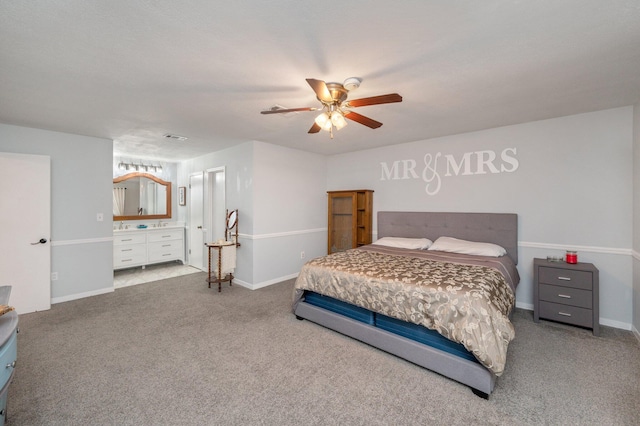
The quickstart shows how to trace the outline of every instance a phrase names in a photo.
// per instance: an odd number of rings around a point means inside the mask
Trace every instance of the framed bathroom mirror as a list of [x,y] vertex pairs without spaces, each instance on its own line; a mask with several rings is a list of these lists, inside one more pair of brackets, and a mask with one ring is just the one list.
[[113,179],[113,221],[152,219],[166,219],[171,218],[171,183],[150,174],[138,172],[134,172]]

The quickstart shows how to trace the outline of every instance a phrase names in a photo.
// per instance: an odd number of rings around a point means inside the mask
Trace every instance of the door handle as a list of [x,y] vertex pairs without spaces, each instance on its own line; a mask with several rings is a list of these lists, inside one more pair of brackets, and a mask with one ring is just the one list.
[[33,245],[43,244],[47,243],[47,240],[43,238],[41,238],[38,242],[32,243],[30,244]]
[[198,226],[197,229],[202,229],[202,226]]

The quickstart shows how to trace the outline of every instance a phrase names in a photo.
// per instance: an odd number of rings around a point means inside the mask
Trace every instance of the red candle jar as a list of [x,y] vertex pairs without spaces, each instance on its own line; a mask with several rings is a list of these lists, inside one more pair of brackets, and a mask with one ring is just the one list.
[[566,251],[566,257],[565,259],[567,264],[574,264],[578,263],[577,251]]

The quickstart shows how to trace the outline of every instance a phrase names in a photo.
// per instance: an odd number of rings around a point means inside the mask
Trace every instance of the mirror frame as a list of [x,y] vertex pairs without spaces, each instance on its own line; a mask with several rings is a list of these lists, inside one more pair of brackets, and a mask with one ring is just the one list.
[[136,172],[113,178],[113,184],[118,183],[137,177],[142,177],[150,179],[166,187],[167,192],[166,203],[166,214],[145,215],[125,216],[113,216],[114,221],[134,220],[153,219],[167,219],[171,218],[171,209],[172,203],[171,199],[172,191],[172,184],[148,173]]
[[234,228],[237,224],[237,210],[233,210],[228,214],[227,219],[227,229],[230,230]]

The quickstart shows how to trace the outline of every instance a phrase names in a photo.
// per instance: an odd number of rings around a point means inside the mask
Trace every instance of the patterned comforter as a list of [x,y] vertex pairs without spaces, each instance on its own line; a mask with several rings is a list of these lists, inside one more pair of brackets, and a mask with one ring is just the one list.
[[499,377],[504,369],[508,344],[515,336],[514,328],[508,317],[515,304],[515,289],[520,277],[514,264],[508,256],[498,258],[455,254],[433,251],[400,249],[376,245],[370,245],[313,259],[304,265],[295,283],[293,310],[303,297],[304,290],[309,290],[344,301],[369,310],[435,330],[450,340],[463,344],[486,367]]

